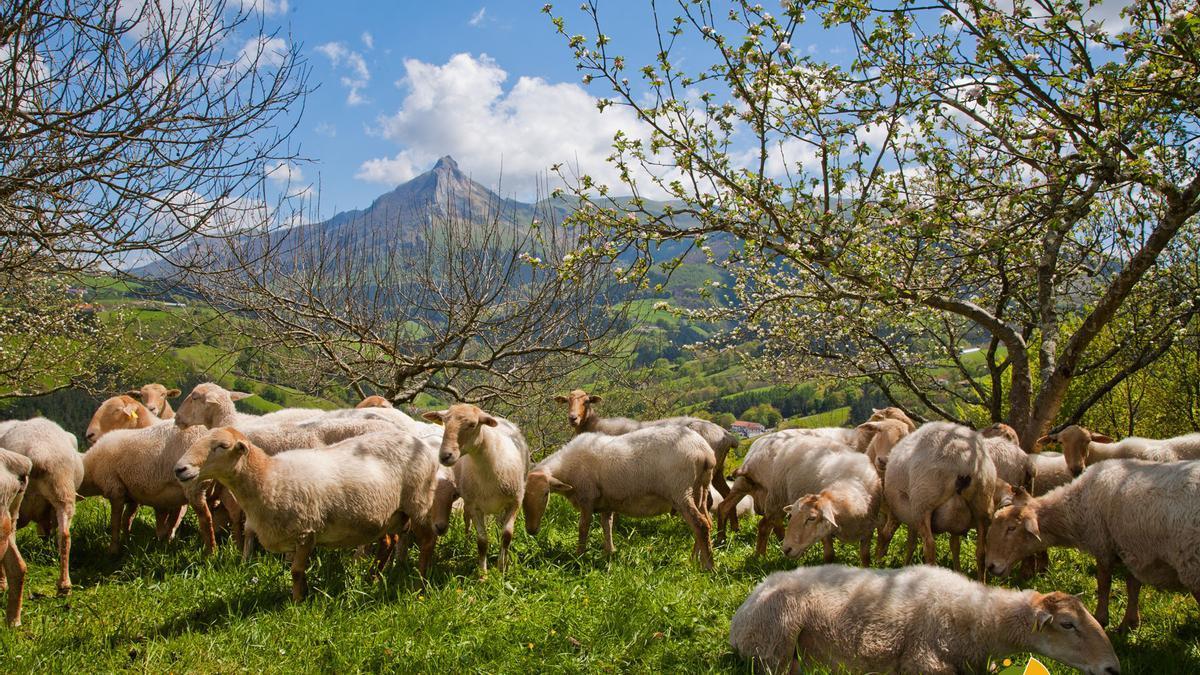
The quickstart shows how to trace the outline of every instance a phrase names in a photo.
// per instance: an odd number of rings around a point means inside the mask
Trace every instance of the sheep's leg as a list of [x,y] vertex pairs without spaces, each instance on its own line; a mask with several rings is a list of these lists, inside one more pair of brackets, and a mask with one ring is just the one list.
[[515,503],[503,516],[497,519],[497,523],[500,528],[500,550],[498,564],[499,571],[505,571],[508,566],[509,550],[514,533],[516,516],[520,507],[520,503]]
[[910,532],[906,540],[906,546],[903,566],[909,566],[915,553],[917,543],[917,539],[910,530]]
[[924,561],[927,564],[933,565],[937,563],[936,548],[936,543],[932,529],[931,521],[932,517],[932,508],[923,513],[918,524],[918,534],[922,540]]
[[475,526],[477,549],[477,563],[482,575],[486,577],[487,569],[488,539],[487,531],[486,516],[483,512],[478,512],[469,517]]
[[129,512],[136,510],[136,504],[133,509],[127,509],[127,505],[123,498],[118,497],[114,498],[110,498],[111,528],[111,537],[108,552],[111,555],[115,555],[120,551],[123,532],[128,532],[128,527],[124,524],[132,520],[132,516],[128,515]]
[[871,533],[869,532],[864,538],[860,540],[859,547],[859,553],[860,565],[865,568],[870,567],[871,561]]
[[1122,621],[1118,628],[1118,632],[1125,632],[1137,628],[1140,624],[1140,612],[1139,610],[1141,582],[1131,573],[1127,573],[1126,578],[1127,600],[1127,604],[1124,616]]
[[[418,565],[418,573],[423,580],[427,578],[427,575],[433,561],[436,550],[437,535],[432,526],[418,526],[414,524],[414,533],[419,552]],[[407,556],[406,550],[404,555]]]
[[[987,535],[990,523],[989,511],[981,513],[977,518],[976,522],[977,544],[975,548],[977,571],[977,579],[982,583],[986,582],[987,574],[986,563],[986,547]],[[989,500],[988,507],[991,505]]]
[[70,593],[72,586],[69,571],[69,566],[71,543],[70,529],[75,510],[74,501],[69,501],[56,509],[58,536],[58,545],[60,560],[60,574],[57,588],[59,595],[66,595]]
[[835,552],[832,535],[828,535],[822,539],[823,549],[823,562],[827,564],[832,563],[835,558]]
[[140,505],[135,502],[125,502],[124,507],[120,511],[121,526],[124,538],[127,538],[131,535],[132,523],[135,518]]
[[293,553],[291,564],[292,588],[292,597],[294,602],[302,602],[307,594],[307,586],[306,571],[308,560],[314,547],[314,538],[311,533],[303,536]]
[[711,545],[711,527],[708,520],[695,506],[694,502],[690,499],[684,499],[681,504],[676,505],[680,514],[693,530],[695,540],[695,544],[699,551],[701,568],[706,571],[713,570],[713,557]]
[[367,575],[367,581],[376,581],[381,574],[384,568],[393,560],[398,541],[393,534],[385,534],[376,541],[376,547],[374,559]]
[[256,544],[256,535],[247,522],[243,532],[242,557],[243,562],[248,562],[253,555]]
[[213,525],[212,516],[203,489],[198,494],[192,497],[192,507],[195,511],[198,520],[201,539],[206,554],[211,554],[215,552],[216,545],[215,540],[215,533]]
[[604,538],[604,552],[611,555],[615,550],[612,536],[612,532],[614,521],[614,512],[606,512],[601,515],[601,522]]
[[589,507],[585,509],[581,509],[578,534],[578,541],[576,555],[583,555],[585,551],[593,513]]
[[8,545],[3,557],[3,565],[9,584],[7,596],[6,622],[11,627],[19,626],[22,606],[26,571],[26,565],[20,553],[16,543],[15,533],[11,532],[12,525],[10,521],[9,526],[10,531],[7,535]]
[[10,544],[15,544],[14,525],[8,512],[4,511],[0,511],[0,592],[6,591],[9,587],[6,574],[4,569],[3,562]]
[[961,543],[961,537],[958,535],[951,535],[950,542],[950,549],[953,569],[957,572],[961,571],[960,561]]
[[[711,484],[724,499],[730,494],[730,487],[725,480],[724,469],[728,453],[731,448],[726,447],[716,451],[716,463],[711,478]],[[734,517],[736,518],[736,512]]]
[[756,556],[765,555],[771,532],[773,528],[771,520],[768,516],[763,516],[760,520],[757,529],[757,534],[755,552]]
[[889,551],[891,541],[899,525],[899,523],[889,511],[885,515],[885,521],[879,528],[879,534],[877,538],[876,545],[875,557],[877,561],[882,561]]
[[1111,589],[1111,580],[1112,570],[1111,563],[1097,559],[1096,573],[1097,591],[1097,607],[1094,616],[1098,623],[1102,626],[1107,626],[1109,617],[1109,604]]
[[173,541],[179,526],[186,513],[187,505],[182,505],[176,508],[164,510],[156,510],[157,521],[156,528],[156,535],[159,540],[168,542]]

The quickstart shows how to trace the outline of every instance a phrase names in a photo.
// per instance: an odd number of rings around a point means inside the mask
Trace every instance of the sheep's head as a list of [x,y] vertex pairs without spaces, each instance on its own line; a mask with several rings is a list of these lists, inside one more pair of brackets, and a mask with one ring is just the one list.
[[536,535],[540,528],[540,522],[546,510],[550,493],[557,492],[564,494],[568,494],[573,490],[572,486],[557,479],[543,469],[535,469],[528,474],[522,506],[524,512],[526,531],[531,535]]
[[981,435],[988,438],[1002,438],[1007,440],[1015,445],[1020,446],[1020,441],[1019,436],[1013,427],[1004,423],[998,422],[984,428],[980,431]]
[[987,569],[996,576],[1004,576],[1016,561],[1045,550],[1048,546],[1042,541],[1035,505],[1036,501],[1024,488],[1016,487],[1012,489],[1012,497],[1003,501],[1009,504],[996,512],[987,533],[986,550]]
[[127,395],[120,395],[104,400],[91,419],[85,432],[85,439],[90,447],[101,437],[110,431],[121,429],[132,429],[143,428],[151,425],[155,418],[145,406]]
[[197,385],[183,401],[176,413],[175,422],[179,427],[200,426],[213,427],[221,417],[233,411],[233,402],[250,396],[253,394],[226,390],[215,383],[202,383]]
[[1062,447],[1063,455],[1068,468],[1074,476],[1079,476],[1089,463],[1089,457],[1091,443],[1113,443],[1113,439],[1105,435],[1094,433],[1081,426],[1075,425],[1070,425],[1055,433],[1044,436],[1038,439],[1037,446],[1053,443],[1059,443]]
[[127,391],[125,395],[138,400],[152,413],[157,416],[162,417],[165,411],[169,408],[168,399],[178,397],[182,392],[176,388],[167,389],[164,385],[157,383],[149,383],[138,389]]
[[382,396],[376,395],[372,395],[363,399],[355,408],[369,408],[373,407],[380,408],[392,408],[394,407],[390,401]]
[[[28,479],[32,469],[32,463],[29,458],[21,454],[0,448],[0,511],[15,519],[19,507],[21,498],[28,485]],[[0,540],[6,542],[11,531],[0,533]]]
[[477,448],[482,427],[487,426],[495,427],[499,424],[496,419],[478,407],[472,404],[453,404],[446,410],[425,412],[422,416],[426,420],[443,426],[444,428],[438,460],[445,466],[451,466],[457,462],[462,453],[469,454]]
[[865,452],[880,475],[884,474],[891,450],[900,440],[910,433],[909,424],[901,420],[887,418],[862,424],[857,428],[863,441],[860,445],[861,451]]
[[457,485],[452,474],[446,468],[438,471],[434,500],[431,509],[431,524],[438,536],[444,535],[448,530],[454,502],[460,495]]
[[213,431],[200,438],[187,450],[177,463],[174,470],[177,478],[181,483],[218,476],[230,470],[244,457],[250,446],[250,441],[243,434],[232,427],[224,427]]
[[887,407],[880,409],[874,409],[872,414],[868,421],[895,420],[902,422],[907,426],[909,433],[916,430],[916,424],[903,410],[898,407]]
[[1032,616],[1026,629],[1032,632],[1029,642],[1032,651],[1043,654],[1072,666],[1090,675],[1120,675],[1120,665],[1109,640],[1103,628],[1087,609],[1078,597],[1058,591],[1047,594],[1033,592],[1030,596],[1030,609]]
[[557,402],[568,404],[568,420],[573,429],[578,432],[584,429],[588,421],[593,415],[592,406],[601,402],[603,397],[596,395],[591,395],[581,389],[576,389],[565,395],[554,396]]
[[785,507],[784,512],[789,518],[782,546],[784,554],[792,558],[801,558],[812,545],[837,531],[836,508],[827,491],[818,494],[808,495]]

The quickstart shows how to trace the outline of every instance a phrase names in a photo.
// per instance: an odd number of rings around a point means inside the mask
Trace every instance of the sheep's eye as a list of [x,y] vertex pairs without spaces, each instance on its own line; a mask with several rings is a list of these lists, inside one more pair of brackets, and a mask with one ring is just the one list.
[[1064,629],[1071,630],[1075,630],[1075,624],[1069,621],[1065,621],[1060,624]]
[[814,513],[813,515],[809,515],[807,519],[809,522],[816,521],[817,517]]
[[1014,525],[1009,525],[1007,529],[1007,533],[1010,534],[1014,533],[1016,530],[1016,526]]

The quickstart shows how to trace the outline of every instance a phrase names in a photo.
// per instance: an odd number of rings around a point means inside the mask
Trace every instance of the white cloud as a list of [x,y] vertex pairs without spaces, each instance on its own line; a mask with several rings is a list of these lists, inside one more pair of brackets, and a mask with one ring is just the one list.
[[368,51],[374,49],[374,39],[372,34],[368,31],[364,31],[361,36],[361,40]]
[[273,15],[286,13],[289,8],[289,0],[240,0],[240,5],[243,10],[253,10],[269,16]]
[[474,13],[467,23],[473,27],[478,27],[482,25],[486,16],[486,7],[481,7],[478,11]]
[[288,44],[284,39],[277,37],[269,37],[265,35],[258,35],[247,40],[240,51],[237,63],[240,68],[259,67],[267,66],[277,68],[283,64],[288,54],[289,49]]
[[337,136],[337,126],[328,122],[319,122],[314,128],[315,133],[326,137],[333,138]]
[[272,182],[278,185],[282,185],[295,184],[303,181],[304,177],[302,169],[298,165],[289,162],[279,161],[267,169],[266,175]]
[[[630,137],[646,137],[644,129],[630,110],[614,105],[601,114],[596,108],[596,99],[574,83],[551,83],[537,77],[520,77],[508,90],[503,87],[509,76],[492,58],[460,53],[441,66],[412,59],[404,61],[406,77],[397,84],[408,91],[397,113],[380,119],[379,134],[401,147],[394,156],[364,161],[356,178],[393,185],[429,169],[440,155],[454,155],[464,171],[483,184],[494,189],[502,177],[504,193],[528,198],[536,196],[538,175],[544,177],[552,164],[563,163],[611,186],[616,193],[625,193],[615,169],[607,160],[615,132],[623,129]],[[662,195],[643,178],[638,183],[648,196]]]
[[341,42],[330,42],[317,46],[317,51],[326,56],[334,68],[349,71],[340,77],[341,84],[348,89],[347,100],[348,105],[357,105],[367,101],[360,93],[368,84],[370,80],[370,72],[361,54],[350,49]]

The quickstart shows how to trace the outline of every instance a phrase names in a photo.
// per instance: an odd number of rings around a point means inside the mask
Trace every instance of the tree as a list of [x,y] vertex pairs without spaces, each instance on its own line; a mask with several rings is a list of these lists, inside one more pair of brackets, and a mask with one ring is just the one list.
[[771,428],[776,426],[782,419],[782,413],[769,403],[762,403],[744,410],[740,419],[747,421],[756,422],[766,427]]
[[731,428],[736,419],[733,414],[726,412],[719,412],[712,415],[712,421],[716,424],[727,430]]
[[[1200,88],[1200,18],[1183,3],[1137,0],[1122,12],[1128,27],[1115,34],[1094,18],[1096,10],[1060,0],[1018,1],[1009,12],[986,0],[902,1],[876,7],[843,0],[784,2],[785,13],[777,18],[750,2],[736,2],[727,15],[708,2],[679,2],[677,18],[663,19],[654,7],[662,51],[633,84],[594,3],[583,6],[594,35],[568,34],[563,18],[553,18],[588,81],[602,82],[612,93],[599,106],[620,105],[633,109],[643,126],[617,135],[613,158],[634,197],[623,201],[585,175],[571,183],[575,195],[593,206],[578,217],[598,239],[616,236],[620,253],[637,255],[636,273],[650,270],[652,252],[664,241],[688,239],[733,275],[742,329],[725,337],[761,339],[766,363],[791,373],[865,377],[913,414],[969,422],[1008,420],[1028,447],[1058,419],[1075,420],[1122,381],[1158,359],[1200,310],[1195,276],[1186,262],[1197,258],[1196,215],[1200,208]],[[811,13],[853,50],[843,64],[822,62],[791,49],[794,33]],[[1079,374],[1114,366],[1114,376],[1062,409]],[[684,48],[711,53],[710,65],[685,73],[674,60]],[[676,201],[666,212],[655,212],[642,196],[647,180]],[[1120,328],[1116,349],[1097,349],[1094,341],[1104,330]],[[712,243],[731,234],[738,243],[722,255]],[[982,346],[983,359],[966,358],[964,351]]]

